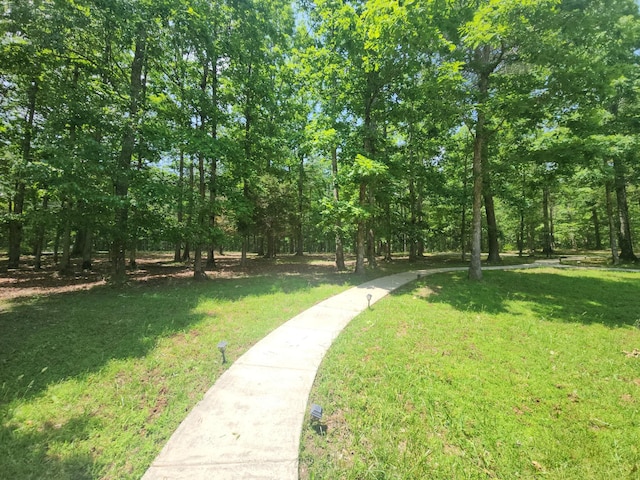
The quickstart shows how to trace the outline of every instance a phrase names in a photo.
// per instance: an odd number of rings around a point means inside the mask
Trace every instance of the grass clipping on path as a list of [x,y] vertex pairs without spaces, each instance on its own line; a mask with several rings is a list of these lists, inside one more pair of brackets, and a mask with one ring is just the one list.
[[[247,349],[280,324],[321,300],[349,287],[339,278],[330,281],[272,275],[205,282],[182,282],[154,287],[133,287],[124,289],[98,288],[87,291],[8,301],[0,318],[0,479],[139,479],[178,425],[225,369]],[[221,340],[228,340],[227,357],[230,363],[223,366],[216,345]]]
[[640,479],[640,358],[628,353],[640,350],[640,280],[637,273],[546,270],[487,272],[482,283],[469,283],[463,274],[441,274],[427,277],[376,304],[350,324],[330,350],[318,374],[309,401],[324,406],[323,428],[304,425],[299,469],[302,479],[432,479],[475,478]]

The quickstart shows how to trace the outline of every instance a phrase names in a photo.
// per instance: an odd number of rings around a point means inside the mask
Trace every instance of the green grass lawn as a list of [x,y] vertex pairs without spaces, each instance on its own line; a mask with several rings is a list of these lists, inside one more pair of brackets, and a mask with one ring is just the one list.
[[309,401],[324,406],[323,426],[304,425],[301,449],[301,479],[479,479],[483,478],[640,479],[640,278],[637,272],[538,269],[506,272],[487,271],[481,284],[469,283],[464,273],[441,274],[425,277],[374,305],[371,310],[354,319],[332,346],[320,369]]
[[275,327],[317,302],[349,287],[352,278],[344,275],[320,276],[270,275],[203,282],[181,281],[161,286],[134,286],[119,290],[103,287],[81,292],[4,301],[0,316],[0,479],[108,479],[139,478],[181,421],[224,370],[216,345],[221,340],[228,340],[227,357],[231,362]]

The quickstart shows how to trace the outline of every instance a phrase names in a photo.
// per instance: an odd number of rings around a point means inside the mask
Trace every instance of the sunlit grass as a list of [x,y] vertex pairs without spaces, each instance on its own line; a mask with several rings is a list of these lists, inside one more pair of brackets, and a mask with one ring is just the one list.
[[398,479],[519,478],[590,479],[640,478],[640,330],[634,324],[640,316],[640,282],[637,273],[546,270],[486,272],[482,284],[469,283],[463,274],[445,274],[427,277],[376,304],[371,310],[356,318],[336,341],[321,367],[309,401],[323,405],[325,428],[304,428],[301,452],[301,478],[330,479]]
[[15,479],[139,478],[181,421],[224,370],[216,344],[223,339],[228,341],[227,358],[232,362],[258,340],[282,323],[317,302],[349,287],[349,278],[306,278],[298,276],[270,276],[151,287],[132,287],[122,290],[103,288],[90,291],[11,301],[0,317],[0,478]]

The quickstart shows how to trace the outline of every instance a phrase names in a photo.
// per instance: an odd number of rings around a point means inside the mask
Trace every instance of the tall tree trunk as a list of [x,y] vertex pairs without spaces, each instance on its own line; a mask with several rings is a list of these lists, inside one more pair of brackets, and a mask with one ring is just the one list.
[[523,256],[524,243],[525,227],[525,219],[524,210],[520,208],[519,217],[519,225],[517,242],[519,257]]
[[[9,205],[12,207],[11,214],[8,224],[9,229],[8,254],[8,269],[15,269],[19,268],[22,241],[23,227],[23,221],[22,216],[24,209],[26,187],[23,179],[19,177],[16,182],[13,200]],[[34,77],[31,81],[27,96],[27,110],[26,114],[24,136],[22,142],[22,161],[26,167],[31,161],[31,155],[36,104],[38,89],[38,82]]]
[[129,209],[128,200],[129,178],[133,154],[135,146],[135,123],[138,117],[139,103],[143,88],[143,69],[146,51],[146,32],[144,27],[141,23],[137,28],[134,55],[131,67],[129,98],[129,117],[126,119],[115,179],[115,194],[120,204],[116,211],[115,228],[115,233],[112,244],[112,257],[113,265],[111,282],[122,283],[126,278],[126,251],[128,232],[128,219]]
[[205,274],[202,262],[202,250],[201,246],[196,243],[194,254],[194,279],[201,280],[206,278],[206,274]]
[[248,250],[248,235],[244,234],[242,236],[241,251],[241,255],[240,266],[247,266],[248,262],[247,256]]
[[58,264],[59,258],[59,253],[60,239],[62,234],[62,230],[60,225],[57,225],[54,239],[53,252],[53,262],[54,264]]
[[[374,143],[375,135],[375,124],[373,120],[373,106],[376,96],[377,72],[373,71],[367,75],[367,88],[364,98],[364,116],[363,121],[364,125],[364,138],[363,147],[364,151],[369,158],[373,159],[375,155],[375,147]],[[364,218],[359,218],[357,224],[356,249],[356,265],[355,272],[362,275],[365,271],[364,263],[365,253],[369,253],[369,264],[375,266],[375,255],[371,255],[369,251],[366,251],[366,240],[369,239],[369,243],[373,249],[372,241],[373,233],[372,229],[367,230],[367,223]],[[360,208],[365,209],[371,205],[371,199],[373,196],[372,188],[365,179],[361,179],[359,193],[359,204]]]
[[[183,225],[182,226],[184,211],[184,204],[183,206],[184,198],[184,152],[181,147],[179,155],[178,199],[177,212],[178,229],[182,229]],[[175,262],[179,262],[181,259],[182,233],[180,233],[180,238],[177,239],[175,244],[174,259]]]
[[486,142],[483,149],[483,194],[487,224],[487,237],[488,255],[487,262],[492,263],[498,263],[502,261],[499,253],[499,245],[497,221],[495,213],[495,208],[490,178],[490,173],[488,157],[488,150]]
[[633,245],[631,233],[629,212],[626,189],[625,169],[621,159],[614,158],[613,163],[615,175],[615,188],[619,221],[619,229],[618,236],[620,252],[619,258],[623,261],[633,262],[637,262],[638,258],[633,251]]
[[[199,153],[198,158],[199,188],[198,221],[198,226],[202,227],[206,221],[204,209],[206,190],[204,159],[204,155]],[[195,241],[194,250],[194,279],[199,280],[207,278],[202,260],[203,241],[202,243],[201,233],[198,233],[198,236]]]
[[482,149],[483,189],[483,193],[487,226],[487,241],[488,253],[487,262],[492,263],[497,263],[501,262],[499,251],[498,229],[492,188],[491,183],[491,178],[488,143],[485,141]]
[[[202,236],[209,219],[205,214],[206,194],[205,159],[205,154],[201,151],[197,153],[198,165],[199,189],[198,187],[199,200],[197,204],[197,214],[198,225],[196,237],[194,244],[194,279],[199,280],[206,278],[204,267],[202,260],[202,251],[205,246]],[[206,98],[206,91],[208,87],[208,83],[210,70],[209,59],[207,58],[202,66],[203,70],[200,85],[202,98]],[[206,138],[208,121],[209,117],[205,110],[204,105],[200,105],[199,119],[200,123],[199,128],[202,139]]]
[[84,242],[82,250],[82,270],[92,270],[92,256],[93,234],[93,230],[91,226],[87,226],[85,231]]
[[461,202],[461,212],[460,235],[461,261],[466,261],[467,229],[467,202],[468,180],[468,163],[467,156],[465,153],[464,157],[463,180],[463,194]]
[[191,259],[191,248],[192,242],[191,233],[193,226],[193,221],[195,208],[194,201],[195,179],[195,167],[193,157],[190,157],[189,172],[189,186],[188,193],[189,191],[187,211],[186,229],[189,234],[186,239],[182,257],[184,263]]
[[498,230],[493,197],[492,193],[485,193],[484,198],[485,210],[487,222],[487,229],[488,249],[489,251],[487,261],[490,263],[497,263],[502,261],[499,252],[499,247]]
[[36,270],[40,270],[42,266],[42,256],[44,244],[45,230],[45,226],[46,222],[45,218],[48,214],[48,204],[49,198],[48,194],[45,194],[42,201],[42,209],[36,230],[36,236],[34,254],[35,260],[34,265]]
[[[243,181],[243,198],[247,205],[251,204],[249,181],[247,174],[252,162],[253,157],[252,150],[252,130],[253,126],[252,121],[253,117],[251,107],[252,98],[251,94],[247,91],[244,108],[244,117],[245,121],[244,130],[244,153],[245,161],[250,166],[245,171]],[[246,212],[242,215],[246,218],[240,218],[239,221],[241,224],[238,229],[243,237],[240,266],[247,266],[248,241],[249,227],[252,220]],[[251,79],[253,70],[251,61],[247,66],[247,78]]]
[[550,190],[548,185],[544,185],[543,188],[543,252],[548,259],[553,253],[552,240],[551,220],[550,209]]
[[602,250],[603,248],[601,232],[599,215],[598,214],[597,206],[594,202],[591,208],[592,214],[591,218],[593,223],[594,231],[594,248],[597,250]]
[[472,170],[473,174],[473,195],[472,228],[471,257],[468,275],[468,279],[478,281],[482,279],[481,259],[482,241],[482,202],[484,189],[483,184],[484,177],[483,170],[483,158],[487,149],[489,133],[486,126],[487,118],[484,105],[488,98],[489,80],[492,69],[488,69],[491,51],[487,45],[477,47],[474,52],[474,62],[481,66],[481,70],[477,72],[478,76],[477,85],[479,106],[476,110],[475,135],[474,140]]
[[[210,228],[213,233],[216,227],[217,197],[217,176],[218,156],[217,153],[212,156],[209,175],[209,190]],[[211,77],[212,75],[211,86],[211,99],[213,107],[213,113],[211,117],[211,131],[212,141],[217,147],[218,137],[218,80],[217,69],[218,59],[215,55],[212,62]],[[206,264],[206,268],[210,270],[216,268],[215,255],[215,245],[211,239],[208,250],[208,255]]]
[[61,275],[67,275],[71,273],[71,221],[70,217],[71,213],[72,205],[70,201],[65,199],[62,203],[64,211],[63,215],[62,238],[62,255],[58,270]]
[[[355,274],[365,274],[365,266],[364,262],[365,258],[365,247],[366,227],[366,223],[363,218],[359,218],[357,222],[356,247],[356,257]],[[361,181],[359,189],[359,202],[362,206],[366,200],[366,184]]]
[[410,210],[409,243],[409,260],[414,262],[417,258],[417,228],[418,223],[417,214],[417,203],[415,183],[413,176],[409,177],[409,194]]
[[486,141],[484,127],[485,118],[483,112],[478,111],[474,144],[473,171],[473,195],[472,228],[471,257],[468,278],[471,280],[482,280],[481,258],[482,236],[482,208],[483,186],[482,163],[482,151],[484,142]]
[[616,223],[614,217],[612,201],[611,196],[612,187],[611,183],[608,179],[605,183],[605,192],[606,208],[608,220],[609,228],[609,235],[610,247],[612,254],[612,261],[614,265],[618,265],[620,262],[616,237]]
[[386,203],[385,208],[385,214],[387,225],[387,232],[385,246],[385,255],[384,260],[389,263],[392,259],[392,222],[391,207],[390,203]]
[[[367,262],[370,267],[374,268],[377,266],[376,253],[376,242],[375,233],[373,227],[369,226],[367,230]],[[371,219],[370,224],[374,223]]]
[[266,234],[267,246],[265,258],[275,258],[276,254],[276,236],[272,228],[268,228]]
[[[337,217],[335,226],[336,230],[335,241],[335,260],[337,271],[344,271],[346,268],[344,257],[344,250],[342,238],[342,221]],[[339,194],[338,171],[337,152],[337,148],[333,145],[331,151],[331,156],[333,179],[333,193],[334,201],[338,204],[340,195]]]
[[295,256],[303,256],[303,225],[304,203],[304,180],[305,176],[304,165],[304,155],[300,153],[300,158],[298,166],[298,180],[297,184],[298,208],[296,223],[296,249]]

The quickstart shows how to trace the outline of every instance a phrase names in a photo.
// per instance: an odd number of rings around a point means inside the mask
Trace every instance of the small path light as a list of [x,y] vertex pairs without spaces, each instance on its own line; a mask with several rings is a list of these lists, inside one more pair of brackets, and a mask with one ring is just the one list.
[[223,340],[218,343],[217,347],[221,353],[222,355],[222,363],[225,364],[226,362],[225,352],[227,345],[227,341],[225,341]]
[[323,410],[321,406],[316,404],[312,404],[311,411],[310,410],[311,420],[312,422],[317,421],[315,422],[320,422],[321,419],[323,414]]
[[368,304],[368,308],[370,308],[371,298],[372,300],[372,294],[370,293],[369,292],[366,296]]

